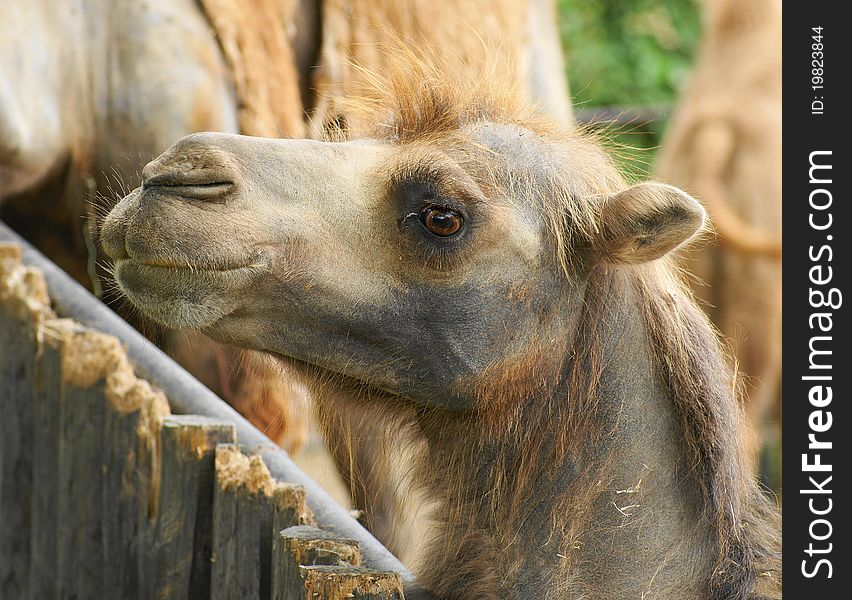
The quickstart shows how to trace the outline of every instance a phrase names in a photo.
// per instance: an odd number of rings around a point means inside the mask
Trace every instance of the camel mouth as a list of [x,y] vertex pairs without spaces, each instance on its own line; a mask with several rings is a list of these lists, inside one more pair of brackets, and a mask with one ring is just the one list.
[[154,262],[141,262],[132,258],[122,258],[115,261],[113,267],[115,281],[122,294],[142,313],[156,322],[168,327],[181,328],[200,328],[210,326],[243,304],[246,297],[245,293],[268,269],[268,262],[265,255],[259,254],[253,260],[239,266],[231,265],[209,265],[177,264],[172,261]]
[[115,259],[115,266],[131,264],[137,267],[149,269],[155,271],[161,271],[182,272],[189,275],[218,275],[238,274],[242,272],[255,272],[259,270],[265,270],[268,266],[268,261],[264,253],[256,253],[252,258],[238,262],[228,262],[224,261],[214,262],[192,262],[186,259],[182,264],[169,259],[155,259],[147,258],[143,260],[132,257]]

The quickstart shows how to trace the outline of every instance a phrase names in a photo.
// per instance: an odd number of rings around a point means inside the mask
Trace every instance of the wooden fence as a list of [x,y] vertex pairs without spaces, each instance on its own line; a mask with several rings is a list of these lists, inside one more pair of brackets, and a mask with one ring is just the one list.
[[[121,331],[122,339],[55,314],[42,271],[22,264],[22,242],[0,223],[0,596],[3,600],[60,598],[77,600],[125,598],[271,599],[402,599],[404,586],[409,598],[421,597],[406,569],[289,462],[289,458],[226,406],[123,324],[112,322],[117,318],[27,247],[24,254],[45,268],[58,305],[60,294],[81,319]],[[154,385],[138,377],[127,353],[145,356],[145,374],[164,371]],[[194,404],[204,415],[176,415],[172,410]]]

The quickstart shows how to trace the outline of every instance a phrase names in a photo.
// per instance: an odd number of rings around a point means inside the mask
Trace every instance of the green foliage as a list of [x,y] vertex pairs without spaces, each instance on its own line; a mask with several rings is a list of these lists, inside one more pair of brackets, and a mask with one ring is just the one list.
[[673,103],[688,74],[700,37],[700,12],[695,0],[559,0],[560,28],[571,88],[576,107],[610,105],[668,105]]
[[[700,11],[696,0],[558,0],[561,37],[574,106],[579,110],[600,106],[621,107],[672,107],[689,74],[701,34]],[[607,128],[601,132],[627,178],[636,179],[647,178],[653,169],[653,159],[666,123],[635,123],[615,128]]]

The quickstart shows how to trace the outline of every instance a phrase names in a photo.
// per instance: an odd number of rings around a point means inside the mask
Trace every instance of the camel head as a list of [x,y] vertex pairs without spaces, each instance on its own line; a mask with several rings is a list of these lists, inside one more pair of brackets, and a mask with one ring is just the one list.
[[269,139],[210,133],[186,136],[143,169],[144,184],[123,199],[108,216],[102,232],[103,247],[112,260],[117,284],[133,305],[150,318],[170,327],[197,329],[219,341],[271,353],[394,396],[452,409],[470,408],[476,400],[472,385],[493,365],[528,352],[533,345],[563,349],[582,304],[586,273],[600,263],[636,264],[658,259],[691,237],[702,225],[704,211],[692,197],[668,185],[648,183],[626,186],[599,145],[580,132],[559,133],[539,122],[508,118],[507,113],[469,106],[448,108],[447,89],[395,113],[378,113],[373,130],[358,140],[332,141]]

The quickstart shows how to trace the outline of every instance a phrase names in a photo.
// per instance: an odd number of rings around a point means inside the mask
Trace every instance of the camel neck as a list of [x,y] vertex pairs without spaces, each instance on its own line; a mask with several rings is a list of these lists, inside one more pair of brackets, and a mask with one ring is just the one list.
[[[431,449],[423,472],[430,472],[434,496],[446,499],[436,513],[445,534],[430,559],[438,556],[493,569],[499,598],[544,597],[544,590],[562,590],[554,597],[630,597],[645,589],[655,590],[655,597],[706,598],[712,548],[704,548],[713,533],[702,527],[700,490],[694,479],[673,403],[654,363],[642,314],[634,293],[621,293],[621,307],[610,304],[606,314],[594,327],[602,339],[597,360],[576,353],[565,364],[561,384],[554,387],[551,399],[530,397],[516,413],[511,425],[499,436],[472,415],[442,424],[440,431],[424,427]],[[557,449],[567,421],[559,416],[566,403],[584,403],[582,419],[572,418],[567,452]],[[596,379],[596,399],[590,403],[571,382],[576,368],[582,368],[586,379]],[[708,556],[706,574],[695,568],[700,555]],[[476,523],[475,529],[454,531],[463,522]],[[448,590],[448,597],[468,597],[463,590]],[[446,572],[447,565],[435,566],[434,573]],[[540,403],[550,401],[546,411]]]

